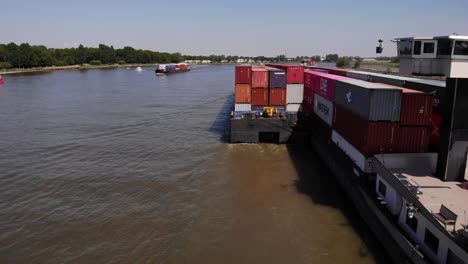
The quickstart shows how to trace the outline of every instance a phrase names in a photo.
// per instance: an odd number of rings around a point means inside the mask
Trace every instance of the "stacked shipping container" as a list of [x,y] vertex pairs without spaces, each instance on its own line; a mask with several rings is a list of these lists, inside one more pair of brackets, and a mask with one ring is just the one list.
[[397,141],[395,151],[398,152],[425,152],[428,150],[429,140],[431,133],[431,126],[432,106],[433,96],[422,92],[396,86],[386,85],[386,86],[402,90],[401,113]]
[[286,111],[291,112],[297,112],[301,110],[302,103],[304,98],[304,67],[299,65],[277,64],[266,64],[268,66],[280,69],[285,71],[286,75]]
[[286,73],[284,70],[271,67],[264,67],[269,73],[269,106],[273,106],[283,111],[286,109],[286,88],[287,82]]
[[251,87],[252,65],[239,65],[235,67],[235,112],[244,112],[251,111]]
[[252,66],[252,76],[251,85],[252,89],[251,93],[253,110],[261,110],[264,106],[268,106],[268,98],[269,94],[268,90],[269,78],[269,74],[268,70],[258,66]]

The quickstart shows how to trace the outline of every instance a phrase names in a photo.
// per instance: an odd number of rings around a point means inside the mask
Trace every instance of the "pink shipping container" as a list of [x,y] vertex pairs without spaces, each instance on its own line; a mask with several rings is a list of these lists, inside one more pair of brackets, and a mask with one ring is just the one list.
[[390,85],[382,84],[382,85],[394,88],[400,89],[402,93],[400,119],[400,125],[412,125],[427,126],[431,125],[431,120],[433,103],[433,95],[410,89]]
[[269,92],[268,88],[252,88],[252,90],[251,101],[253,106],[268,106],[268,102]]
[[269,80],[269,74],[268,70],[258,66],[253,66],[252,69],[252,80],[251,82],[252,88],[268,88]]
[[310,116],[313,114],[314,102],[314,92],[310,89],[306,90],[304,90],[303,110],[304,115],[309,117]]
[[267,64],[267,66],[282,69],[286,71],[287,77],[287,84],[303,84],[304,82],[304,66],[298,65],[278,64]]
[[252,66],[250,65],[239,65],[235,67],[235,83],[238,84],[250,84],[251,82],[251,72]]
[[367,156],[375,154],[394,152],[397,138],[398,128],[398,123],[392,122],[371,122],[360,117],[348,110],[335,104],[334,115],[333,128],[344,138],[363,154]]
[[250,84],[236,84],[235,87],[235,103],[251,103],[251,88]]
[[395,147],[395,152],[406,153],[419,153],[428,151],[429,142],[431,135],[431,127],[415,126],[400,126],[398,131],[397,140]]
[[274,89],[269,89],[269,105],[272,106],[286,106],[286,88],[278,88]]
[[351,78],[325,73],[314,71],[306,71],[304,72],[305,76],[305,80],[311,79],[310,84],[313,91],[328,100],[333,102],[334,100],[335,94],[336,80],[351,80]]

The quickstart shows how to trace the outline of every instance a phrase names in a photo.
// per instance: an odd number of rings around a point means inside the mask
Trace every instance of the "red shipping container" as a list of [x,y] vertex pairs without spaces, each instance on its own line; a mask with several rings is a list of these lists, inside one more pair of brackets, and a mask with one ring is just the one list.
[[264,88],[252,88],[252,90],[251,101],[253,106],[267,106],[268,104],[268,102],[269,90]]
[[310,89],[306,89],[308,90],[304,90],[303,108],[303,112],[305,116],[310,116],[313,114],[314,100],[314,92]]
[[286,88],[276,88],[274,89],[269,89],[269,105],[272,106],[285,106],[286,104]]
[[395,145],[397,140],[398,124],[393,122],[371,122],[361,118],[350,111],[337,105],[335,105],[333,128],[350,143],[363,154],[367,156],[375,154],[394,152]]
[[435,147],[438,146],[440,143],[440,130],[442,122],[442,116],[437,114],[432,114],[431,123],[431,131],[430,141],[431,149],[433,145]]
[[252,83],[252,88],[268,88],[269,80],[269,74],[268,70],[258,66],[252,66],[252,78],[251,85]]
[[250,65],[237,65],[235,71],[235,83],[238,84],[250,84],[251,82],[251,72],[252,66]]
[[251,88],[250,84],[236,84],[235,87],[235,103],[251,103]]
[[429,144],[429,140],[431,135],[431,128],[422,126],[400,126],[398,130],[397,136],[397,140],[395,146],[395,151],[401,153],[416,153],[427,152]]
[[305,76],[305,80],[310,79],[310,85],[313,91],[321,96],[326,99],[333,102],[334,101],[336,82],[338,80],[353,80],[349,77],[339,76],[335,75],[321,72],[313,71],[306,71],[304,72]]
[[402,90],[401,112],[400,119],[400,124],[403,125],[428,126],[431,125],[431,120],[433,104],[433,95],[418,91],[410,89],[384,84],[380,84],[382,85]]
[[287,75],[287,84],[303,84],[304,82],[304,66],[298,65],[278,64],[267,64],[267,66],[272,67],[273,67],[285,70]]

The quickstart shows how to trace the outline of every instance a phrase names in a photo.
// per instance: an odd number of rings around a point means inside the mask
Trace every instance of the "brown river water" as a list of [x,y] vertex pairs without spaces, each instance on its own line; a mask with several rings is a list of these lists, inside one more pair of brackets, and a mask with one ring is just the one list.
[[0,263],[386,263],[388,259],[381,247],[357,214],[333,177],[308,145],[228,144],[226,140],[229,127],[228,118],[233,102],[233,66],[197,66],[191,72],[167,76],[155,76],[151,67],[139,73],[132,69],[69,71],[5,76],[5,83],[0,89]]

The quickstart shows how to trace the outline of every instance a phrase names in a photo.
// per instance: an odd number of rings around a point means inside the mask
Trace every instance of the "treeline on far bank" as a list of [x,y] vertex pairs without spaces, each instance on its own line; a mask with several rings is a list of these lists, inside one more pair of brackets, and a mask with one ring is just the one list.
[[175,63],[183,61],[184,57],[179,53],[165,53],[139,49],[138,50],[131,47],[125,47],[121,49],[114,49],[114,47],[100,44],[98,48],[88,47],[81,45],[77,48],[48,48],[42,45],[31,45],[24,43],[18,45],[13,42],[8,44],[0,44],[0,69],[41,67],[50,66],[60,66],[90,64],[95,65],[106,64],[145,63]]

